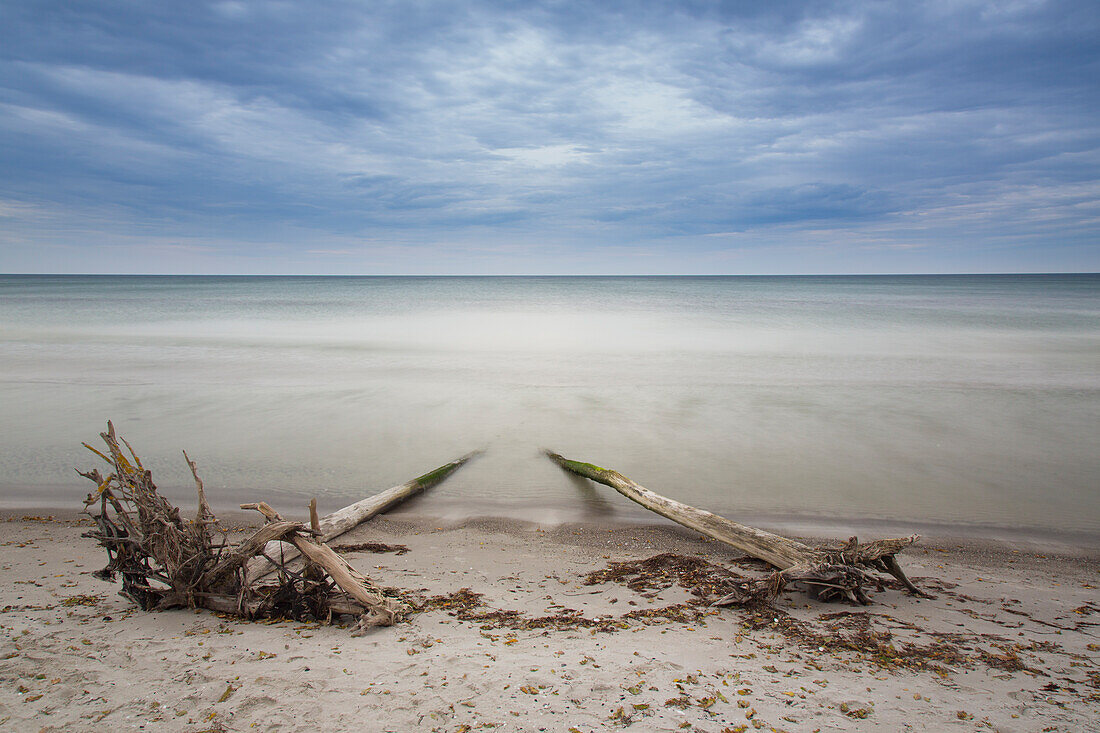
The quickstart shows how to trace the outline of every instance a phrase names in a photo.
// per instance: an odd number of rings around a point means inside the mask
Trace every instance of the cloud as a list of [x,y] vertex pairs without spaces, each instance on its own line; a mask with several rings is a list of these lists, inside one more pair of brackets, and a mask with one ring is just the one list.
[[[625,251],[645,251],[672,272],[706,268],[729,236],[760,254],[755,264],[740,252],[722,256],[740,266],[783,270],[784,237],[829,240],[835,269],[858,260],[862,241],[894,254],[885,268],[959,267],[959,251],[1011,240],[1035,262],[1054,237],[1077,253],[1063,267],[1100,268],[1095,189],[1100,168],[1099,9],[1091,2],[779,2],[770,4],[676,3],[331,2],[316,6],[246,0],[170,6],[47,1],[5,8],[0,30],[0,198],[5,229],[0,269],[34,267],[33,245],[66,243],[87,253],[73,267],[109,259],[112,240],[184,241],[203,247],[204,268],[251,266],[267,257],[266,271],[323,269],[335,254],[380,252],[392,271],[419,270],[434,256],[451,271],[539,267],[561,246],[601,272],[623,266]],[[140,267],[158,269],[157,249],[151,246]],[[505,241],[519,247],[505,254],[494,248]],[[1026,261],[1005,259],[1006,270]]]

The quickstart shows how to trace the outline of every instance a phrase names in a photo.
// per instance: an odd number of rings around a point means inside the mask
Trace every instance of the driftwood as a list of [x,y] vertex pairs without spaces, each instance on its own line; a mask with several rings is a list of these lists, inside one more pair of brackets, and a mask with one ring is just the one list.
[[[342,508],[324,517],[318,518],[315,498],[310,505],[311,527],[322,542],[329,542],[392,507],[437,485],[473,458],[481,454],[483,450],[476,450],[414,479]],[[301,554],[300,550],[274,539],[265,546],[264,552],[251,561],[247,567],[248,577],[253,581],[259,580],[283,567],[296,567],[301,564],[295,562]],[[242,509],[255,508],[250,504],[243,504]],[[277,563],[268,558],[279,558]]]
[[[182,606],[205,608],[250,618],[283,616],[299,619],[331,619],[346,614],[357,617],[359,629],[395,623],[409,608],[352,567],[324,543],[325,521],[316,518],[315,502],[311,503],[311,526],[281,518],[266,502],[246,506],[260,511],[268,522],[246,540],[232,545],[211,510],[193,460],[183,453],[197,486],[198,509],[194,519],[182,518],[179,510],[158,493],[150,471],[145,468],[131,446],[117,435],[111,422],[101,436],[107,447],[106,453],[83,444],[109,464],[111,471],[105,478],[98,469],[79,473],[97,484],[85,501],[85,510],[94,520],[98,529],[87,534],[107,549],[109,564],[96,575],[109,581],[117,573],[122,575],[122,594],[134,600],[143,610],[158,610]],[[266,556],[280,572],[251,577],[246,568],[257,556],[264,556],[271,542],[290,543],[304,558],[304,568],[299,572],[277,558]],[[366,501],[379,511],[442,480],[469,459],[468,455],[408,483],[420,488],[398,497],[392,489]],[[362,502],[328,516],[364,516],[362,511],[346,512]]]
[[735,522],[710,512],[687,505],[657,494],[615,471],[587,463],[571,460],[551,451],[545,451],[546,455],[565,470],[608,486],[644,507],[706,536],[736,548],[777,568],[777,572],[763,579],[745,583],[742,588],[717,601],[714,605],[740,605],[771,600],[790,582],[804,583],[814,596],[823,600],[845,598],[865,604],[871,603],[863,587],[871,585],[881,588],[882,583],[871,571],[889,573],[914,595],[930,597],[911,582],[898,564],[896,554],[919,539],[918,535],[894,539],[886,539],[860,544],[853,536],[842,549],[820,549],[762,530]]

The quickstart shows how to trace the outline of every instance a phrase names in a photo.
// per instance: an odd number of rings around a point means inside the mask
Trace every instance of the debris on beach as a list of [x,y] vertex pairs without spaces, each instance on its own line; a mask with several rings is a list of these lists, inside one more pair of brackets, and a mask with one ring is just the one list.
[[787,584],[797,582],[806,585],[812,596],[824,601],[846,599],[866,605],[871,603],[865,589],[869,585],[881,589],[885,583],[871,571],[890,574],[913,595],[926,598],[932,597],[915,586],[904,573],[896,558],[897,553],[918,540],[918,535],[893,539],[884,539],[860,544],[854,536],[841,548],[820,549],[753,527],[737,523],[720,516],[659,495],[616,471],[569,459],[547,449],[544,454],[566,471],[611,487],[627,498],[660,515],[766,562],[778,569],[766,578],[742,582],[714,605],[755,605],[772,601]]
[[585,616],[579,609],[563,608],[555,613],[533,616],[522,611],[491,608],[486,605],[482,594],[473,592],[467,587],[450,594],[429,597],[415,605],[418,611],[443,610],[456,619],[477,625],[484,631],[503,629],[514,631],[530,631],[534,630],[567,631],[586,629],[593,633],[610,633],[631,628],[632,623],[639,625],[652,625],[670,622],[684,624],[697,623],[718,613],[705,602],[696,600],[653,608],[633,610],[618,616],[605,614],[593,617]]
[[675,584],[687,590],[693,595],[709,603],[726,596],[740,586],[745,580],[743,576],[728,569],[699,558],[669,553],[662,553],[640,561],[611,562],[606,569],[589,573],[583,581],[585,585],[594,585],[607,582],[618,582],[635,591],[640,592],[665,589]]
[[487,628],[613,631],[635,623],[696,622],[716,613],[714,606],[767,607],[787,583],[802,582],[821,600],[847,599],[867,604],[866,585],[882,588],[887,581],[871,571],[886,572],[913,594],[928,597],[904,575],[894,556],[917,536],[859,544],[853,537],[843,548],[819,549],[661,497],[618,473],[547,452],[549,457],[567,470],[605,484],[655,512],[749,554],[734,563],[745,570],[765,563],[778,569],[765,575],[745,575],[701,559],[665,553],[640,561],[613,563],[606,569],[589,573],[583,583],[619,582],[636,591],[658,591],[676,584],[692,595],[688,600],[663,607],[590,617],[566,607],[536,618],[521,612],[483,607],[479,596],[468,592],[417,600],[394,589],[382,588],[349,564],[338,552],[408,552],[408,547],[366,542],[331,546],[327,543],[390,507],[441,482],[480,451],[471,453],[406,483],[319,518],[311,501],[309,523],[288,521],[264,501],[240,506],[260,512],[267,522],[249,538],[232,544],[211,510],[194,462],[184,453],[196,485],[198,509],[194,519],[182,518],[180,510],[162,497],[130,444],[117,436],[111,423],[102,435],[106,452],[84,445],[111,466],[106,478],[97,470],[80,473],[97,484],[84,503],[98,528],[89,534],[108,550],[109,563],[99,575],[108,580],[121,573],[123,593],[145,610],[179,607],[204,608],[249,619],[278,617],[331,621],[347,614],[357,619],[357,630],[392,624],[415,611],[439,609]]
[[194,519],[188,519],[158,492],[149,472],[128,442],[117,436],[111,422],[101,435],[108,452],[83,444],[112,468],[105,478],[98,469],[79,473],[97,485],[85,500],[85,509],[98,528],[87,534],[107,549],[109,563],[97,576],[110,581],[116,573],[122,576],[122,593],[146,611],[181,607],[204,608],[249,619],[271,617],[329,621],[347,614],[357,619],[357,631],[393,624],[411,609],[409,605],[356,570],[326,543],[386,509],[441,482],[479,452],[471,453],[410,481],[343,508],[323,518],[317,518],[315,501],[311,503],[311,524],[286,520],[266,503],[244,504],[240,508],[258,510],[267,522],[250,537],[233,545],[211,510],[194,462],[184,453],[196,485],[198,508]]
[[369,552],[370,553],[393,553],[398,556],[406,554],[410,551],[408,547],[404,545],[390,545],[382,543],[372,542],[363,542],[365,543],[342,544],[332,547],[336,551],[342,553]]

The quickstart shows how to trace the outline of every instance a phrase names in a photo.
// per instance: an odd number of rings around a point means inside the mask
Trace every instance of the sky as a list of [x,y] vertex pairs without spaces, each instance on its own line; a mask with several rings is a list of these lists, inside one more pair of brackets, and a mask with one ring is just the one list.
[[1100,271],[1100,4],[1093,0],[1009,0],[689,2],[414,2],[201,2],[0,0],[0,272],[87,273],[422,274],[733,274]]

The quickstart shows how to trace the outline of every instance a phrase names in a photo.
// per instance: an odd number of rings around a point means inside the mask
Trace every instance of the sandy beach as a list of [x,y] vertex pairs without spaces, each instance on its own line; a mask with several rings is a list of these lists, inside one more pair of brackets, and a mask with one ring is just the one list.
[[903,564],[935,600],[918,599],[891,588],[873,594],[874,606],[824,605],[788,589],[771,609],[713,609],[706,604],[704,590],[713,564],[742,574],[753,570],[739,553],[674,526],[539,525],[489,519],[450,522],[419,516],[378,517],[333,544],[367,546],[344,551],[355,566],[383,585],[399,588],[422,607],[404,623],[356,637],[346,627],[284,621],[250,623],[204,611],[141,612],[111,584],[93,577],[106,558],[94,541],[80,536],[90,525],[79,516],[16,511],[0,521],[4,580],[0,612],[0,730],[22,731],[149,730],[161,731],[332,730],[531,731],[654,730],[739,731],[932,730],[1077,731],[1100,725],[1100,553],[1095,548],[1011,547],[930,538],[902,554]]

